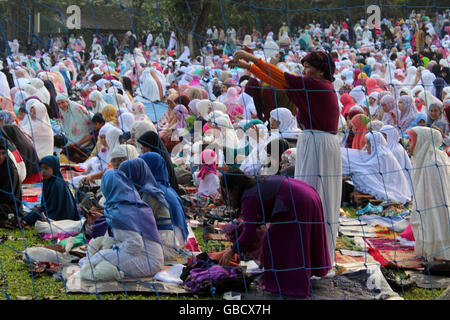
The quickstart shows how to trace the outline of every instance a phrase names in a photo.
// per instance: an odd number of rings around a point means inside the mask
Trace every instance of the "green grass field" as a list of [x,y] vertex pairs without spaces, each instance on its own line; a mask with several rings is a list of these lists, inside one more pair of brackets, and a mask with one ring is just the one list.
[[[25,300],[37,299],[42,300],[124,300],[128,299],[133,300],[154,300],[158,299],[167,300],[189,300],[212,299],[212,296],[200,295],[169,295],[143,294],[132,293],[124,294],[90,294],[66,293],[65,287],[63,282],[54,280],[51,275],[43,274],[36,274],[34,278],[31,277],[30,266],[23,262],[21,251],[25,249],[24,239],[26,239],[26,247],[32,247],[38,245],[52,245],[52,241],[44,241],[40,239],[34,229],[24,230],[23,234],[18,230],[13,231],[4,229],[0,229],[0,268],[2,278],[0,280],[0,299]],[[403,292],[398,292],[405,300],[432,300],[437,298],[445,289],[431,290],[417,288],[413,288]],[[193,229],[202,252],[206,250],[201,228]],[[208,241],[208,250],[216,251],[222,249],[221,244],[217,241]],[[217,295],[215,299],[221,299],[222,295]]]

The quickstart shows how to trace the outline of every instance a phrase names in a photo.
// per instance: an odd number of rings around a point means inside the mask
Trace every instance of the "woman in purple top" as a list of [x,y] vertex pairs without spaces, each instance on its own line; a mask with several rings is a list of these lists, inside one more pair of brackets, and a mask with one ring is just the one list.
[[253,177],[244,175],[239,169],[230,169],[221,176],[221,190],[225,200],[230,204],[233,209],[240,209],[244,225],[243,231],[233,246],[227,250],[219,262],[223,265],[228,265],[235,253],[245,253],[247,249],[252,248],[257,236],[257,230],[262,225],[266,225],[266,233],[262,241],[262,253],[260,259],[261,265],[264,269],[264,281],[263,288],[269,292],[303,298],[310,297],[310,275],[325,276],[331,268],[324,223],[321,199],[317,192],[309,185],[302,181],[282,176],[271,176],[258,180]]

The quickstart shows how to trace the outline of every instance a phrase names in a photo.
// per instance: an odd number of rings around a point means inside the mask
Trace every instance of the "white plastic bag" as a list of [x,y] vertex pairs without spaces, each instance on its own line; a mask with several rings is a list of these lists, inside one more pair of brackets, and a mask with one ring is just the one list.
[[104,260],[100,262],[94,267],[87,263],[82,266],[80,270],[80,275],[81,279],[93,281],[104,281],[119,280],[124,277],[124,274],[121,270],[120,273],[116,266],[112,264]]
[[105,249],[110,249],[114,246],[115,242],[114,238],[109,236],[107,232],[105,235],[91,240],[88,245],[88,247],[89,255],[92,256],[98,252],[99,251]]
[[70,220],[66,220],[54,221],[50,220],[50,222],[37,220],[34,226],[36,230],[39,234],[48,234],[67,233],[71,233],[76,234],[81,233],[84,222],[87,220],[83,217],[78,221]]
[[78,258],[67,253],[60,253],[54,250],[49,249],[41,247],[34,247],[32,248],[27,248],[23,253],[23,260],[28,263],[28,257],[31,262],[51,262],[64,265],[69,265],[72,261]]

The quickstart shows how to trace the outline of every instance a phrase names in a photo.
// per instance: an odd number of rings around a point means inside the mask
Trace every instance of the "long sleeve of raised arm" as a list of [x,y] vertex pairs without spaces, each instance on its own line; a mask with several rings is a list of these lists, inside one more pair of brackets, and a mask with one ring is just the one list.
[[257,67],[271,78],[275,80],[277,83],[281,83],[283,86],[287,86],[287,83],[285,79],[285,72],[281,69],[274,65],[270,63],[265,62],[261,57],[256,63]]
[[[277,89],[283,89],[287,87],[287,83],[283,78],[283,82],[279,82],[276,78],[274,78],[272,73],[270,73],[270,76],[265,72],[259,68],[256,64],[252,64],[250,71],[253,74],[262,81],[267,83]],[[279,71],[283,72],[280,68]],[[283,76],[284,78],[284,73]]]

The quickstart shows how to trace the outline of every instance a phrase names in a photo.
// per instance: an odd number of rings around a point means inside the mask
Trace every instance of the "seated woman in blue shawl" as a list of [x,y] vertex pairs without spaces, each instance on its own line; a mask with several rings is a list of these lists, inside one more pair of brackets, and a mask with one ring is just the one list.
[[75,199],[63,177],[60,170],[60,165],[59,158],[55,156],[46,156],[39,161],[39,165],[42,173],[43,181],[41,204],[33,209],[32,211],[23,217],[22,222],[24,226],[29,225],[33,225],[37,220],[42,219],[46,222],[46,218],[53,220],[73,220],[77,221],[81,219],[77,208]]
[[104,211],[105,218],[112,231],[115,245],[113,248],[103,249],[91,256],[81,259],[79,263],[81,267],[80,274],[82,279],[91,280],[119,280],[123,278],[137,278],[153,276],[160,271],[164,264],[163,250],[152,209],[143,201],[135,188],[129,182],[125,173],[119,170],[109,170],[103,175],[101,188],[106,200]]
[[124,162],[120,165],[119,169],[125,173],[129,180],[139,193],[142,200],[152,208],[163,247],[165,263],[166,262],[175,260],[179,253],[178,251],[184,246],[185,241],[179,241],[185,239],[183,238],[178,239],[175,237],[174,226],[169,209],[169,205],[164,193],[159,187],[152,172],[143,159],[137,158],[139,159],[131,159]]
[[163,192],[169,206],[170,215],[174,228],[175,236],[178,242],[183,246],[186,244],[189,232],[186,221],[186,217],[182,202],[179,196],[171,186],[169,181],[167,168],[164,159],[158,153],[152,152],[148,152],[140,156],[145,162],[150,169],[157,182],[158,186]]

